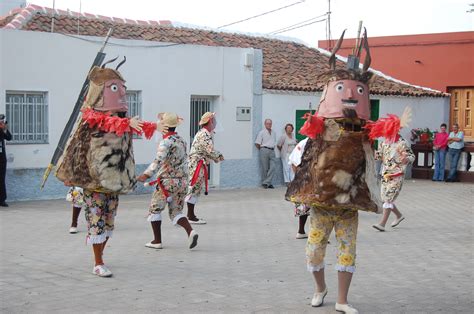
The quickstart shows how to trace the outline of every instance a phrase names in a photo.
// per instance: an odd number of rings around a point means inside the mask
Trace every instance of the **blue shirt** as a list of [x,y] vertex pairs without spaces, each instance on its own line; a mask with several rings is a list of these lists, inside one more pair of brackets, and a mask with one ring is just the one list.
[[462,131],[458,131],[456,135],[454,132],[450,132],[449,137],[450,138],[459,138],[462,140],[458,142],[452,142],[449,144],[448,145],[449,148],[458,149],[462,149],[464,146],[464,136]]

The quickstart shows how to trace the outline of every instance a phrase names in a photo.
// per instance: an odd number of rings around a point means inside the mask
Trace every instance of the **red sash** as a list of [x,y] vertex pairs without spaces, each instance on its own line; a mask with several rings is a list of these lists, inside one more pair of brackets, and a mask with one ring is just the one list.
[[208,195],[208,172],[207,165],[203,162],[205,161],[201,159],[198,163],[195,171],[192,178],[191,183],[190,185],[193,186],[195,185],[199,177],[199,175],[202,167],[204,173],[205,185],[205,195]]
[[[156,184],[163,193],[166,198],[166,199],[169,204],[172,200],[172,199],[169,195],[169,193],[164,187],[162,183],[160,178],[157,178],[157,179],[148,183],[149,186],[152,186]],[[163,139],[165,139],[169,137],[170,136],[177,134],[176,132],[169,132],[163,135]]]
[[166,199],[168,203],[172,201],[172,199],[169,195],[169,193],[164,187],[162,183],[160,178],[157,178],[157,179],[148,183],[149,186],[152,186],[156,184],[163,193],[166,198]]

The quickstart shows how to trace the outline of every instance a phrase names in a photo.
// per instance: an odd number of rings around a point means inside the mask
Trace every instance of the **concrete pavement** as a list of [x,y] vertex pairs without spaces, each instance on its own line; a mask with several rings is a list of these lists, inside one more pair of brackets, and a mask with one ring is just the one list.
[[[207,225],[195,226],[200,235],[198,247],[191,251],[187,248],[187,240],[184,230],[172,226],[167,215],[163,215],[163,250],[146,249],[143,245],[153,237],[146,216],[150,195],[122,196],[116,221],[116,230],[106,249],[104,259],[115,275],[111,278],[99,278],[91,274],[93,263],[91,248],[85,245],[86,228],[83,213],[79,219],[79,234],[68,234],[71,211],[71,203],[56,200],[12,203],[10,208],[0,208],[0,312],[5,313],[143,313],[156,312],[191,313],[335,313],[334,304],[336,299],[335,240],[333,234],[327,253],[327,281],[329,293],[322,308],[313,308],[309,305],[314,288],[311,274],[306,271],[304,255],[305,240],[296,240],[297,223],[291,204],[283,200],[284,188],[272,190],[255,189],[213,190],[197,206],[197,214],[208,221]],[[473,205],[474,185],[408,180],[397,204],[407,218],[396,228],[381,234],[370,227],[380,218],[374,214],[360,212],[357,267],[350,292],[350,302],[363,313],[473,313]]]

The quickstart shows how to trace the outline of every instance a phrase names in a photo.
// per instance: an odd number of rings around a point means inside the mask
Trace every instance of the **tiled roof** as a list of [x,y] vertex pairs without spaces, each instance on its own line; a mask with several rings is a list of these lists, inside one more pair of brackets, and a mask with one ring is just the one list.
[[[256,36],[182,27],[175,27],[168,21],[143,21],[101,16],[92,14],[55,10],[34,5],[30,5],[23,9],[15,9],[8,15],[0,18],[0,27],[6,29],[16,29],[34,31],[50,32],[52,16],[54,15],[54,32],[74,35],[105,36],[110,27],[115,28],[112,37],[123,39],[131,39],[163,42],[213,46],[252,48],[261,49],[263,53],[263,88],[274,90],[303,91],[310,92],[321,91],[325,82],[318,80],[318,75],[328,70],[328,56],[315,49],[295,42]],[[450,95],[436,91],[411,85],[379,75],[377,75],[375,80],[371,87],[371,94],[426,97],[445,97]],[[342,62],[338,62],[340,66],[344,66]],[[78,17],[80,21],[78,30]]]
[[5,17],[0,17],[0,28],[4,28],[4,26],[5,26],[11,22],[15,17],[15,14],[10,14],[12,15],[3,16]]

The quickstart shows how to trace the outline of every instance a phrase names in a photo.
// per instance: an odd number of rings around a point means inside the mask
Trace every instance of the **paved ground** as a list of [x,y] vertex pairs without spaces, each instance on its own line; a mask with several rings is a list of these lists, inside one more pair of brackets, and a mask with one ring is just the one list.
[[[159,251],[145,248],[144,243],[151,239],[151,229],[145,219],[149,195],[122,197],[116,223],[116,232],[105,252],[105,260],[115,274],[113,278],[98,278],[92,274],[92,251],[85,244],[84,217],[80,217],[80,233],[73,235],[67,233],[70,216],[70,204],[64,201],[20,202],[0,211],[0,312],[5,313],[141,313],[162,311],[175,313],[224,312],[335,313],[336,273],[333,268],[334,263],[335,241],[333,237],[327,253],[327,277],[329,292],[324,308],[311,308],[309,304],[313,289],[312,276],[305,271],[304,250],[305,241],[294,239],[297,220],[293,217],[291,205],[283,200],[283,188],[274,190],[227,190],[213,191],[199,203],[198,214],[208,220],[208,225],[197,227],[200,237],[199,246],[191,252],[186,247],[187,240],[184,231],[171,226],[168,219],[164,223],[163,241],[165,248]],[[358,242],[358,267],[350,292],[350,302],[363,313],[473,313],[473,205],[474,185],[437,183],[429,181],[408,181],[399,200],[399,206],[407,218],[398,229],[379,234],[370,227],[379,217],[373,214],[361,213]]]

